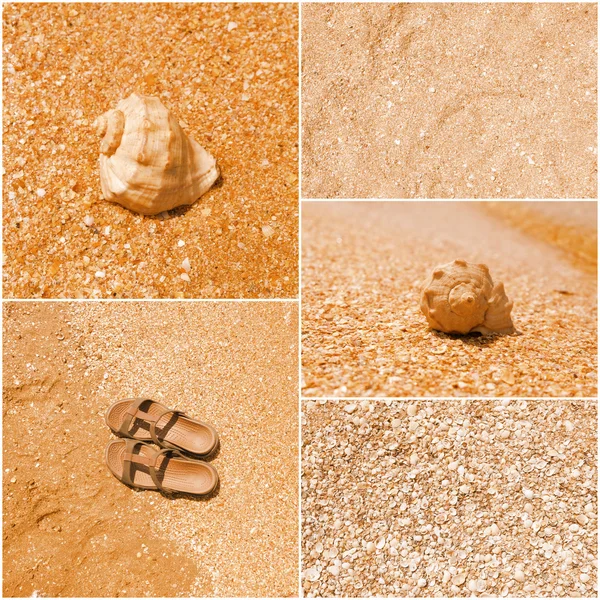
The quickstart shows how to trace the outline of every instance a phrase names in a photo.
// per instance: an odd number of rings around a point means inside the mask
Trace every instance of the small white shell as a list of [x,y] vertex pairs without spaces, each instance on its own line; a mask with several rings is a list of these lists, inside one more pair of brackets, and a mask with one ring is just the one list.
[[215,159],[195,141],[184,133],[177,120],[157,98],[134,93],[126,99],[119,102],[116,108],[100,116],[94,123],[98,134],[103,137],[100,149],[100,174],[102,190],[105,199],[118,203],[131,210],[142,214],[153,215],[179,206],[192,204],[210,188],[217,179],[219,174]]
[[431,328],[448,333],[457,333],[464,334],[475,331],[486,333],[492,332],[509,333],[515,331],[510,315],[513,304],[507,297],[502,282],[494,285],[487,266],[483,264],[475,264],[460,260],[456,260],[436,268],[423,287],[420,306]]

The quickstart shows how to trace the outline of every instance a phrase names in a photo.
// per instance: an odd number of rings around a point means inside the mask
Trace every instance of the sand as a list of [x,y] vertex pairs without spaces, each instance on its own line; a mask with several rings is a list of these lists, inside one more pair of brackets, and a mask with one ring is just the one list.
[[[4,303],[3,392],[3,593],[4,597],[57,596],[67,597],[296,596],[298,589],[298,471],[297,304],[292,302],[257,303],[89,303]],[[210,499],[169,498],[156,492],[135,492],[114,478],[104,463],[104,447],[113,436],[104,423],[104,411],[116,399],[145,394],[215,425],[221,436],[221,450],[212,463],[220,473],[220,491]]]
[[380,401],[307,401],[303,402],[302,501],[303,588],[307,597],[581,597],[597,597],[597,404],[595,399],[567,401],[546,400]]
[[[298,230],[298,7],[293,4],[135,4],[20,4],[5,4],[3,14],[3,164],[4,296],[14,298],[289,298],[297,296]],[[100,140],[91,126],[95,118],[135,91],[159,97],[183,124],[184,130],[217,158],[223,179],[194,205],[151,218],[138,215],[102,199],[98,167]],[[190,260],[189,282],[181,278],[185,258]],[[93,226],[85,225],[84,218],[93,219]]]
[[595,4],[549,3],[458,3],[436,4],[418,3],[390,4],[374,3],[302,4],[302,195],[306,198],[593,198],[597,197],[597,8]]
[[[303,396],[545,396],[558,397],[597,395],[597,280],[595,258],[578,252],[577,239],[590,236],[589,246],[596,248],[596,202],[570,203],[501,208],[466,202],[303,202],[302,329]],[[488,265],[493,279],[501,281],[514,304],[512,315],[517,334],[504,336],[451,336],[429,330],[419,306],[421,283],[434,267],[458,258]],[[560,234],[572,231],[574,206],[587,220],[588,226],[580,226],[579,238]],[[551,233],[537,236],[529,233],[536,213],[538,228],[552,217]],[[511,226],[502,214],[511,214],[516,210],[527,216],[521,229]],[[577,245],[555,245],[551,234]]]

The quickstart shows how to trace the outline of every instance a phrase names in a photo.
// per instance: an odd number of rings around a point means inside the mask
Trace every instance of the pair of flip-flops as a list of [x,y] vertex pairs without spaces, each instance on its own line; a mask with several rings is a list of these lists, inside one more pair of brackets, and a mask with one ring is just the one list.
[[106,449],[106,462],[112,474],[120,481],[128,486],[146,490],[158,490],[168,493],[183,493],[199,495],[209,494],[215,490],[219,481],[218,473],[212,465],[199,459],[213,454],[219,443],[219,437],[215,429],[209,425],[194,419],[179,410],[170,409],[151,399],[137,398],[118,401],[109,408],[106,414],[106,423],[115,434],[125,439],[111,440]]

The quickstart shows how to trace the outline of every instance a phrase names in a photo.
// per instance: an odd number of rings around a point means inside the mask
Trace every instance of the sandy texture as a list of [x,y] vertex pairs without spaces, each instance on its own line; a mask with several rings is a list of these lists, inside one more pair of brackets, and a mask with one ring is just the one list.
[[439,4],[415,3],[393,4],[302,4],[302,38],[303,198],[402,198],[419,197],[442,198],[584,198],[597,196],[597,8],[595,4],[505,3],[458,3]]
[[[566,252],[541,239],[512,227],[478,203],[454,202],[304,202],[303,207],[303,395],[308,396],[420,396],[479,395],[502,396],[594,396],[597,390],[597,275],[593,258],[580,270],[580,260],[570,261],[578,246]],[[515,302],[512,317],[519,334],[493,337],[451,336],[429,330],[419,306],[421,283],[435,267],[457,258],[488,265],[493,279],[504,282],[508,297]],[[571,214],[573,203],[556,204],[550,209],[540,204],[541,224],[553,214],[553,231],[562,231],[560,214]],[[590,224],[582,231],[596,239],[596,202],[575,204]],[[527,205],[529,220],[536,206]],[[567,217],[564,228],[573,226]]]
[[502,597],[597,597],[597,401],[499,401],[362,401],[356,405],[340,401],[304,401],[302,467],[303,586],[307,596]]
[[[3,486],[3,596],[197,596],[293,596],[298,590],[297,303],[122,303],[4,303]],[[113,436],[104,423],[104,410],[118,398],[148,395],[215,425],[221,436],[221,450],[212,463],[217,468],[221,481],[219,493],[208,499],[169,498],[156,492],[136,492],[114,479],[104,463],[104,447]]]
[[[288,298],[297,296],[298,228],[297,150],[298,138],[298,7],[293,4],[25,4],[6,4],[3,13],[3,117],[4,295],[12,297],[83,297]],[[100,141],[91,125],[95,118],[135,91],[156,96],[176,115],[188,133],[217,158],[223,179],[194,205],[149,219],[102,200],[98,164]],[[181,278],[185,258],[190,260],[189,282]],[[90,227],[84,223],[85,217],[94,219]]]

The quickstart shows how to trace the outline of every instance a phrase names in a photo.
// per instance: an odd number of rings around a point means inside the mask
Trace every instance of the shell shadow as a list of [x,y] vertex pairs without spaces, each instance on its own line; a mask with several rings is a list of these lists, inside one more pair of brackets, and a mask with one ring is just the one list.
[[[151,220],[166,221],[184,216],[187,212],[198,205],[200,198],[198,198],[195,202],[189,205],[184,205],[156,215],[147,215],[146,217]],[[222,188],[224,184],[224,179],[222,174],[220,173],[215,183],[211,186],[210,191]]]
[[443,340],[447,339],[460,341],[464,344],[476,347],[485,347],[493,345],[498,339],[505,337],[514,337],[523,335],[521,332],[516,330],[512,333],[495,333],[485,335],[479,332],[472,332],[465,334],[452,334],[431,330],[436,337]]

